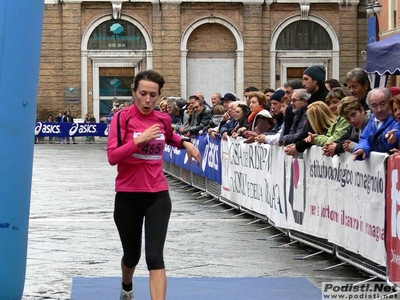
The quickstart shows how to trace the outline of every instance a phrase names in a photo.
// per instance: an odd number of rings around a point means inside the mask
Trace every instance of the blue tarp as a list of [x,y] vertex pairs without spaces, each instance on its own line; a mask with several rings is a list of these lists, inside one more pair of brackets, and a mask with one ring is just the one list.
[[377,73],[380,75],[387,74],[391,74],[400,75],[400,34],[396,34],[385,39],[381,41],[373,43],[367,45],[366,73]]
[[[291,300],[295,299],[300,300],[317,300],[321,299],[321,290],[317,287],[305,277],[168,277],[168,285],[167,298],[175,300],[202,300],[206,299],[211,300],[217,300],[268,299]],[[95,277],[91,278],[83,277],[74,277],[73,282],[71,300],[103,300],[118,299],[120,291],[121,281],[120,277]],[[135,286],[134,291],[135,295],[135,299],[150,299],[148,288],[148,278],[144,277],[135,277]]]

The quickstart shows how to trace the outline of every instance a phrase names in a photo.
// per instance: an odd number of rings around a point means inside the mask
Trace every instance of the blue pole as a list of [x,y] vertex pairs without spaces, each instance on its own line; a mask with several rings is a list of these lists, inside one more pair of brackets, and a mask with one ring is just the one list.
[[0,299],[5,300],[22,299],[26,270],[29,213],[30,203],[33,159],[34,131],[36,113],[43,18],[44,0],[0,0],[0,109],[0,141],[1,145],[0,166],[0,288]]

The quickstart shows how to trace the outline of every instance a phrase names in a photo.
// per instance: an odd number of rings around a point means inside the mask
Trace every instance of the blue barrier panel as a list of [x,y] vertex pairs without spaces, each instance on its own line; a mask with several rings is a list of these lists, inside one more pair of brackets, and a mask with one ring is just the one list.
[[[36,114],[43,17],[44,0],[0,0],[0,89],[2,94],[0,98],[1,107],[0,112],[1,125],[0,130],[0,138],[2,145],[0,160],[0,188],[1,192],[0,203],[0,298],[4,300],[22,299],[26,268],[29,212],[33,162],[34,130]],[[13,106],[12,111],[6,108]]]

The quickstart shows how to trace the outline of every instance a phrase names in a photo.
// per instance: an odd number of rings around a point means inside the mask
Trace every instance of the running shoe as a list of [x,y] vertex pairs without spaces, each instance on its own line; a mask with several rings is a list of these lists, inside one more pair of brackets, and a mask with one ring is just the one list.
[[134,300],[133,291],[134,290],[130,291],[126,291],[122,289],[121,290],[120,299],[118,300]]

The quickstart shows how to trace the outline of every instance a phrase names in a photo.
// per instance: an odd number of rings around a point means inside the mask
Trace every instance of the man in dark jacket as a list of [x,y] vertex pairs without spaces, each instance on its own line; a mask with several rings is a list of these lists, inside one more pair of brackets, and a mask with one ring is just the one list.
[[291,100],[291,104],[293,108],[293,111],[295,114],[294,120],[291,128],[289,134],[283,135],[280,139],[279,144],[284,146],[291,145],[295,146],[295,143],[303,139],[309,135],[307,133],[309,129],[308,124],[307,113],[306,115],[308,105],[307,101],[309,96],[305,89],[298,89],[294,91]]
[[[71,111],[69,110],[67,110],[62,118],[61,122],[72,123],[74,123],[74,120],[71,114]],[[69,136],[67,136],[65,137],[67,144],[70,144],[70,140]],[[74,136],[72,136],[72,138],[73,144],[77,144],[77,143]]]
[[[293,109],[290,103],[293,92],[297,89],[302,89],[303,87],[302,81],[298,79],[294,79],[289,81],[284,84],[285,96],[287,104],[288,104],[286,108],[284,122],[283,129],[283,133],[284,135],[288,134],[292,125],[295,115],[292,110]],[[284,101],[283,99],[280,101]]]
[[189,136],[192,135],[197,135],[199,132],[201,130],[209,124],[211,117],[212,113],[211,109],[207,106],[206,105],[204,100],[200,99],[197,99],[192,106],[193,110],[192,123],[188,129],[183,132]]
[[305,70],[303,74],[303,85],[307,92],[311,94],[310,98],[307,103],[310,104],[316,101],[325,101],[328,93],[329,92],[325,85],[326,71],[324,66],[320,65],[313,65]]
[[279,132],[284,122],[285,117],[282,111],[282,103],[281,101],[285,94],[285,90],[278,90],[272,94],[270,102],[271,104],[271,111],[272,115],[275,120],[275,124],[274,128],[267,132],[266,135],[273,135]]

